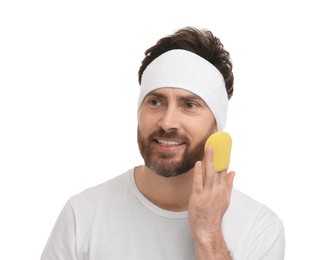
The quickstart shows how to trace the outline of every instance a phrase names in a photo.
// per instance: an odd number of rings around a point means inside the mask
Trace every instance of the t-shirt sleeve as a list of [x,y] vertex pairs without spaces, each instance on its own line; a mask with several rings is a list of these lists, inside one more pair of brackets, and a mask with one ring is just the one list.
[[73,210],[69,201],[65,205],[58,218],[53,228],[49,238],[42,254],[41,260],[77,260],[76,251],[76,241],[75,215]]
[[257,234],[253,239],[251,246],[250,255],[248,259],[253,260],[283,260],[285,253],[285,234],[283,225],[281,221],[277,221],[266,226],[261,228]]

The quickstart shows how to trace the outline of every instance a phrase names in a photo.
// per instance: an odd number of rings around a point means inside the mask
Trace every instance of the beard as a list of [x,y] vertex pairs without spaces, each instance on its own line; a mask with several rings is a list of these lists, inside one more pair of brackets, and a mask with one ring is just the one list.
[[[205,142],[209,135],[213,133],[213,130],[209,131],[209,133],[200,140],[195,146],[191,148],[191,144],[187,137],[183,135],[179,135],[178,131],[174,130],[170,132],[166,132],[162,129],[157,130],[144,139],[138,128],[137,133],[137,139],[141,156],[143,157],[144,161],[148,168],[158,175],[168,178],[177,176],[187,172],[194,167],[195,163],[203,159],[204,155],[204,150]],[[176,160],[175,154],[171,153],[165,153],[154,150],[152,146],[158,141],[155,140],[160,139],[166,140],[169,139],[174,139],[183,140],[186,147],[181,158]]]

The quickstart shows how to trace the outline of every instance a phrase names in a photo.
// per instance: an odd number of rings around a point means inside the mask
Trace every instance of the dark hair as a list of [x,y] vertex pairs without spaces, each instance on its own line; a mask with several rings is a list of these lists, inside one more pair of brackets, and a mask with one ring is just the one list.
[[229,52],[225,50],[223,45],[219,39],[213,35],[211,31],[204,29],[199,29],[192,27],[185,27],[175,32],[174,34],[161,38],[156,44],[145,51],[145,56],[138,72],[138,80],[141,85],[141,78],[143,73],[146,68],[155,58],[168,51],[174,49],[183,49],[195,53],[208,61],[216,67],[224,77],[228,98],[229,100],[233,94],[233,87],[234,77],[232,71],[233,66],[230,57]]

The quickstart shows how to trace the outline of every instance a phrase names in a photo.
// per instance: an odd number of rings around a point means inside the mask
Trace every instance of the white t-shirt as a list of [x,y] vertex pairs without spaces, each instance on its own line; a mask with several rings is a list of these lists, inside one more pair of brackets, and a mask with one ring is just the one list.
[[[135,184],[133,168],[125,173],[97,186],[86,190],[81,193],[70,198],[64,207],[52,231],[41,258],[43,260],[125,260],[129,259],[142,260],[191,260],[195,259],[194,246],[189,227],[187,216],[187,212],[173,212],[164,210],[153,204],[142,195]],[[227,245],[235,260],[280,260],[284,259],[285,242],[283,225],[279,218],[268,208],[233,188],[230,205],[224,216],[222,224],[222,231]]]

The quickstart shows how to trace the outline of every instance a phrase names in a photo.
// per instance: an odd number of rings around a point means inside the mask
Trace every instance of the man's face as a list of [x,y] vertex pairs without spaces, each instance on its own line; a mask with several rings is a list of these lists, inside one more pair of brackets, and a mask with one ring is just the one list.
[[170,177],[184,173],[191,169],[198,160],[202,160],[204,153],[204,144],[209,135],[216,131],[216,126],[213,114],[203,100],[196,95],[188,91],[177,88],[161,88],[153,91],[146,96],[141,105],[138,117],[138,141],[140,152],[147,166],[154,172],[161,176]]

